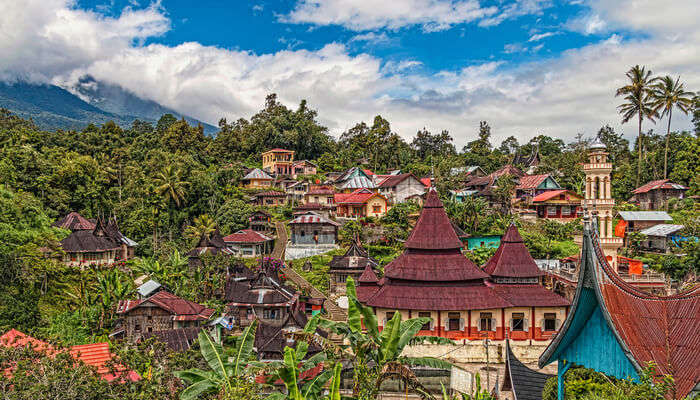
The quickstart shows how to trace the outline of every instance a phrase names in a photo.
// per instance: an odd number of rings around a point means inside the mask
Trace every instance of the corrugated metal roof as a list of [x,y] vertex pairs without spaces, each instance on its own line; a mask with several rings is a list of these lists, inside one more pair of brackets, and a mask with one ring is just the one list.
[[290,226],[292,224],[330,224],[336,226],[340,225],[336,222],[314,213],[309,212],[309,213],[300,216],[296,218],[289,222]]
[[621,218],[626,221],[671,221],[672,219],[668,213],[664,211],[620,211],[619,213]]
[[244,180],[259,179],[270,180],[274,179],[272,177],[260,169],[259,168],[255,168],[246,175],[243,179]]
[[684,228],[684,225],[664,224],[660,224],[640,231],[640,233],[649,236],[655,236],[664,237],[670,234],[678,231]]
[[356,176],[339,185],[339,188],[344,189],[372,188],[375,188],[376,186],[371,180],[364,176]]
[[683,190],[687,190],[688,188],[680,184],[674,183],[667,179],[658,180],[649,182],[642,186],[632,191],[633,194],[638,194],[645,193],[652,190],[662,189]]
[[137,290],[138,294],[142,297],[147,297],[153,293],[156,290],[162,286],[159,282],[156,281],[151,279],[138,287]]

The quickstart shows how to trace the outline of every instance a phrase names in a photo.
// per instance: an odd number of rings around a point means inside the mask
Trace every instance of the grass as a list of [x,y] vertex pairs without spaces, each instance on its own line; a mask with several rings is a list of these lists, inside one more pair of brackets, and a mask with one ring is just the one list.
[[[346,250],[342,248],[339,248],[324,254],[298,259],[288,262],[289,265],[291,263],[293,269],[303,277],[313,286],[328,296],[329,292],[329,274],[330,262],[335,255],[343,255]],[[309,271],[304,271],[303,266],[306,262],[306,261],[310,261],[313,268]]]

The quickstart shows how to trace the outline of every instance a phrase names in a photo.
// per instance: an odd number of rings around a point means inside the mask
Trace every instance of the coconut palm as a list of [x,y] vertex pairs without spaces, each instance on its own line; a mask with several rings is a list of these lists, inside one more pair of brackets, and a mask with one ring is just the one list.
[[656,114],[652,105],[652,86],[657,78],[651,78],[652,72],[647,70],[642,66],[636,65],[629,70],[626,75],[629,80],[628,84],[617,89],[616,96],[624,96],[625,103],[618,106],[618,110],[622,117],[622,124],[626,123],[636,116],[638,117],[638,149],[639,155],[637,169],[637,185],[639,185],[641,175],[642,155],[643,145],[642,122],[645,118],[654,121]]
[[209,239],[211,234],[216,230],[216,223],[213,218],[206,214],[204,214],[195,218],[192,225],[188,226],[185,230],[185,235],[190,238],[200,238],[204,237]]
[[181,171],[170,165],[165,167],[156,175],[154,180],[156,193],[160,196],[165,203],[174,203],[178,208],[185,202],[185,190],[189,183],[181,178]]
[[652,95],[653,99],[652,105],[654,112],[658,114],[660,112],[659,117],[668,116],[667,135],[666,135],[664,159],[664,179],[667,178],[667,173],[668,151],[672,113],[674,107],[677,108],[686,115],[693,109],[693,93],[684,90],[684,86],[679,77],[674,81],[672,77],[667,75],[658,79],[657,83],[653,85]]
[[242,384],[246,382],[251,375],[248,369],[253,350],[257,320],[254,320],[237,339],[233,354],[227,354],[221,345],[216,343],[209,334],[201,330],[198,337],[200,348],[200,352],[211,369],[206,371],[195,368],[183,371],[175,371],[174,375],[190,385],[181,392],[180,400],[190,400],[198,398],[202,394],[207,393],[218,392],[222,398],[234,398],[241,390]]

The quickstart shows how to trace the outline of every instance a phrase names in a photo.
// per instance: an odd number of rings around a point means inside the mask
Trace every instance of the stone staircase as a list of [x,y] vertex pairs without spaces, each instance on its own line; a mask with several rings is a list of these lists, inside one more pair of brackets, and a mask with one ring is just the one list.
[[[347,321],[347,312],[330,299],[322,292],[313,286],[292,268],[285,268],[286,277],[301,289],[308,289],[309,293],[311,297],[324,299],[324,308],[328,313],[329,320],[338,321]],[[272,257],[277,259],[284,260],[285,251],[288,240],[288,236],[284,222],[278,221],[276,224],[277,237],[274,248],[272,253]]]

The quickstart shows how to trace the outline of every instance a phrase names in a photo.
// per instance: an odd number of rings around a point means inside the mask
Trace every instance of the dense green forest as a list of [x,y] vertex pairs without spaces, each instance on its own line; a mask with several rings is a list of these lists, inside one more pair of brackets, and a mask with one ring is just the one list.
[[[474,128],[473,140],[458,150],[450,133],[419,130],[410,141],[392,129],[389,121],[379,115],[369,122],[359,122],[335,139],[318,121],[317,113],[303,100],[295,110],[282,105],[272,93],[255,116],[231,122],[221,119],[216,137],[205,136],[202,129],[166,113],[155,125],[138,121],[126,130],[110,122],[99,126],[91,125],[80,131],[45,131],[3,109],[0,116],[0,333],[13,327],[47,340],[70,345],[105,339],[113,323],[115,302],[133,293],[133,278],[145,272],[191,300],[222,310],[223,303],[213,295],[222,288],[226,261],[209,259],[199,271],[188,270],[183,254],[195,244],[199,225],[215,224],[225,235],[248,225],[247,218],[254,209],[247,199],[251,191],[239,187],[245,168],[261,167],[260,153],[276,146],[296,151],[296,158],[316,161],[320,175],[361,164],[379,174],[396,168],[423,177],[431,174],[451,216],[468,234],[501,233],[516,216],[490,211],[484,201],[452,202],[447,195],[449,189],[459,189],[459,182],[450,170],[476,164],[489,173],[510,162],[516,153],[529,154],[536,145],[543,159],[536,172],[554,174],[561,186],[580,192],[584,181],[581,163],[585,161],[588,137],[578,136],[571,142],[541,134],[522,144],[514,136],[495,144],[487,121]],[[632,143],[606,125],[598,133],[609,149],[614,167],[612,187],[620,209],[634,209],[626,201],[638,183],[663,178],[665,170],[670,180],[690,187],[688,195],[700,195],[700,116],[697,99],[694,104],[694,132],[669,132],[667,136],[650,129]],[[122,232],[140,243],[136,252],[140,259],[110,270],[74,270],[43,257],[67,232],[50,226],[54,220],[75,210],[89,218],[116,215]],[[570,240],[576,226],[543,223],[520,228],[535,258],[565,256],[577,251]],[[369,248],[383,263],[395,257],[408,230],[408,215],[418,210],[413,204],[395,206],[381,221],[365,221],[383,226],[385,243]],[[174,358],[151,347],[149,351],[124,350],[123,359],[158,367],[154,379],[135,391],[164,397],[166,385],[176,385],[172,366]],[[647,261],[678,279],[700,264],[700,245],[689,242],[685,257],[661,257]],[[671,204],[674,221],[686,224],[687,234],[700,235],[696,208],[690,201]],[[348,241],[364,230],[360,224],[352,223],[344,226],[340,239]],[[486,250],[469,255],[482,264],[491,254]],[[282,207],[273,211],[278,218],[290,217],[292,208]],[[665,161],[666,140],[671,151]],[[326,258],[318,257],[313,262],[326,262]]]

